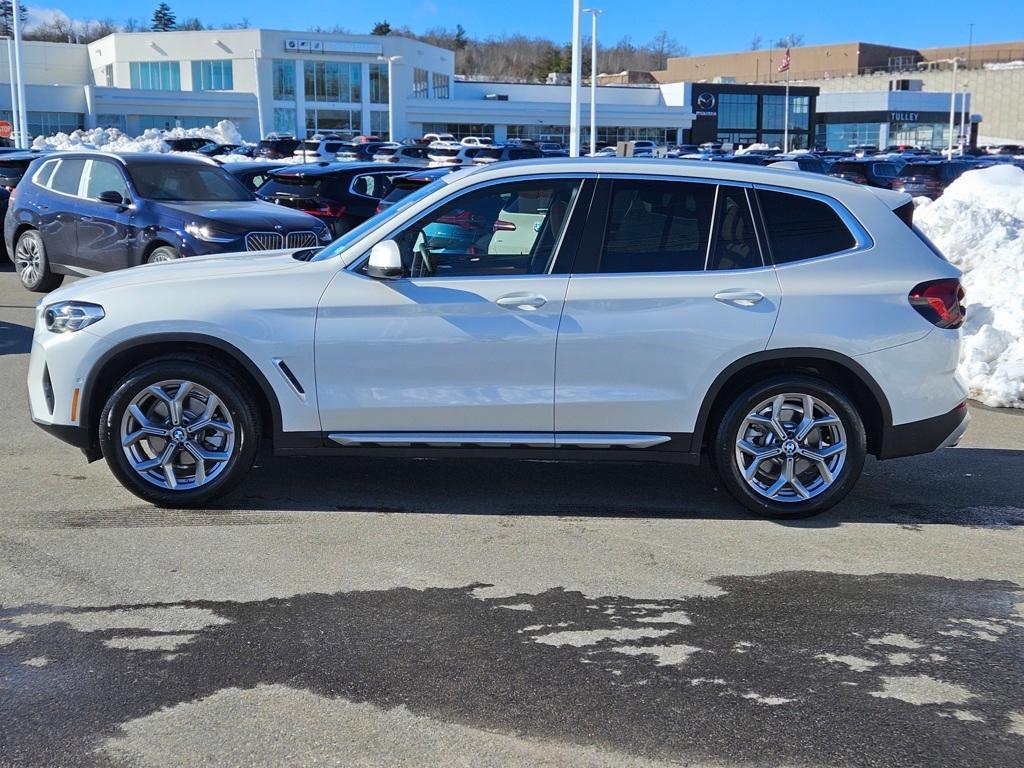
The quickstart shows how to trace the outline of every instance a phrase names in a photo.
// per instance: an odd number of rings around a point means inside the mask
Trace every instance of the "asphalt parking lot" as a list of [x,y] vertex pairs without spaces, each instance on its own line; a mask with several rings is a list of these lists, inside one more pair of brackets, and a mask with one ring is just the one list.
[[815,520],[782,524],[751,519],[727,498],[704,469],[653,466],[491,462],[268,460],[219,508],[201,512],[152,509],[120,489],[106,469],[30,425],[24,391],[34,302],[7,265],[0,266],[0,765],[7,766],[887,766],[1021,766],[1024,749],[1024,413],[978,409],[962,446],[929,456],[868,465],[857,490],[844,504]]

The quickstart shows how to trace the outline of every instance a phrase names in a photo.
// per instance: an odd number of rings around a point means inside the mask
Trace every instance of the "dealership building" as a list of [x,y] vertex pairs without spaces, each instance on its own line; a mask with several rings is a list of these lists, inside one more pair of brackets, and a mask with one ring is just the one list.
[[[457,78],[454,52],[404,37],[238,29],[233,30],[115,33],[87,45],[35,42],[23,43],[28,128],[33,137],[84,128],[113,127],[134,136],[149,128],[202,127],[229,118],[250,141],[274,131],[305,137],[322,131],[404,138],[435,132],[493,137],[497,141],[520,138],[569,142],[569,85],[471,81]],[[781,84],[720,82],[729,78],[672,82],[664,72],[660,82],[601,85],[597,88],[597,140],[604,145],[637,138],[673,143],[722,142],[740,146],[758,142],[782,145],[786,121],[785,89]],[[859,93],[823,92],[807,83],[790,88],[788,123],[791,147],[827,146],[832,150],[856,143],[945,145],[950,95],[903,89]],[[589,142],[589,88],[582,89],[583,143]],[[11,120],[10,89],[0,85],[0,119]]]
[[[454,77],[454,52],[404,37],[241,29],[167,32],[115,33],[88,45],[24,42],[28,126],[33,136],[83,128],[114,127],[135,135],[148,128],[199,127],[230,118],[250,141],[273,131],[303,136],[329,131],[403,138],[443,129],[458,135],[489,135],[500,141],[514,137],[568,141],[569,86],[465,81]],[[598,139],[604,142],[641,138],[674,141],[691,125],[694,116],[683,100],[683,89],[672,84],[661,87],[602,86],[598,88]],[[9,88],[0,86],[0,119],[11,119]],[[583,114],[589,109],[589,89],[584,89]],[[0,80],[7,80],[6,68],[0,68]]]

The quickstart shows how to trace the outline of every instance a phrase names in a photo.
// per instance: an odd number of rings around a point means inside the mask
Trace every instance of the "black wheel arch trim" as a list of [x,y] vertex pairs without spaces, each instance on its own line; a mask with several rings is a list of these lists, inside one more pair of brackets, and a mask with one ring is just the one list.
[[[106,365],[118,356],[133,349],[152,345],[182,343],[211,347],[227,355],[247,372],[258,385],[264,398],[268,404],[272,419],[272,439],[275,444],[286,441],[286,434],[283,430],[283,419],[277,394],[263,373],[249,357],[232,344],[219,338],[199,333],[170,332],[144,335],[119,343],[103,354],[92,367],[82,388],[82,417],[90,416],[90,422],[95,421],[90,415],[99,413],[96,398],[103,395],[96,392],[96,383]],[[98,424],[88,423],[85,427],[89,435],[89,445],[98,445]]]
[[892,430],[893,418],[890,404],[882,389],[867,370],[852,358],[830,350],[818,348],[789,347],[766,350],[748,355],[733,362],[718,375],[704,396],[694,429],[691,450],[697,452],[701,450],[711,414],[716,400],[729,380],[746,369],[765,363],[781,362],[787,360],[819,360],[829,364],[841,366],[860,381],[872,396],[879,408],[882,419],[882,434],[878,436],[881,445],[885,444],[888,433]]

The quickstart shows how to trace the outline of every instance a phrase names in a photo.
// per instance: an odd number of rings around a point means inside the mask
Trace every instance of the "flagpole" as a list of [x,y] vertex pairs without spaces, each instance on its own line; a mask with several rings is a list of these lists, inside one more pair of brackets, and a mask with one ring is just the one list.
[[785,98],[784,133],[784,146],[783,151],[789,153],[789,113],[790,91],[790,68],[787,66],[786,75]]

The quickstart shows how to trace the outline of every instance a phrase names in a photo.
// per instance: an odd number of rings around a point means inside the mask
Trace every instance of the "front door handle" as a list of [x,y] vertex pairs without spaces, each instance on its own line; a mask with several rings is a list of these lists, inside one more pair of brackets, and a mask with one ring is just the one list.
[[520,293],[514,293],[500,297],[494,301],[499,306],[510,309],[517,309],[525,311],[533,311],[545,305],[547,301],[545,297],[538,294]]
[[733,290],[720,291],[714,295],[714,299],[723,303],[747,307],[753,306],[764,300],[765,295],[757,291]]

